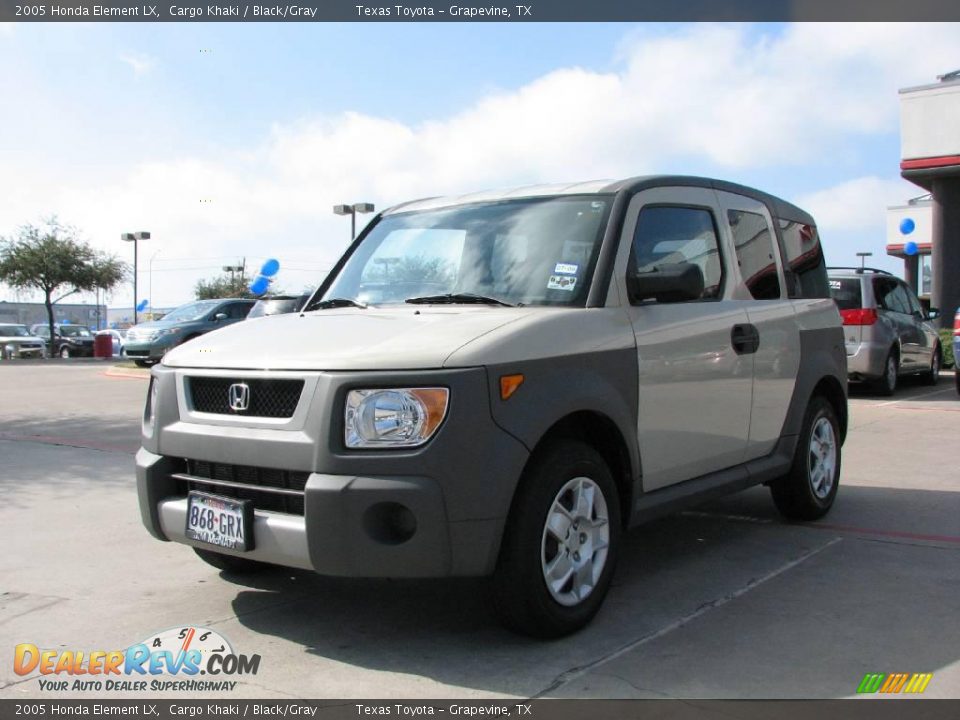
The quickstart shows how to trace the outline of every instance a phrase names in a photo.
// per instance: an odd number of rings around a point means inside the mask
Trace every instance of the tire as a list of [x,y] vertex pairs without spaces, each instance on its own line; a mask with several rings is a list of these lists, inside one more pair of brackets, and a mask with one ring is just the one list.
[[812,521],[822,517],[831,509],[838,490],[841,461],[841,450],[839,425],[834,407],[823,396],[815,396],[811,400],[806,412],[791,468],[788,474],[771,483],[771,494],[778,511],[789,520]]
[[879,393],[885,396],[891,396],[895,394],[898,385],[899,369],[899,363],[898,358],[895,352],[891,350],[886,359],[884,365],[884,373],[876,382],[876,387]]
[[62,346],[58,352],[59,357],[63,359],[69,359],[71,356],[69,347]]
[[937,345],[932,356],[930,369],[924,373],[922,377],[924,384],[934,386],[938,384],[942,361],[942,356],[940,346]]
[[959,369],[955,363],[954,368],[955,379],[956,389],[959,396],[960,394],[960,367]]
[[208,564],[219,570],[233,574],[249,574],[262,571],[270,567],[268,564],[248,559],[215,552],[194,547],[193,549],[199,558]]
[[[502,624],[514,632],[539,638],[556,638],[570,634],[584,627],[598,611],[608,591],[619,551],[621,532],[619,496],[610,471],[602,457],[591,447],[574,439],[551,442],[536,454],[522,477],[509,514],[497,566],[491,581],[493,606]],[[546,580],[551,568],[563,575],[550,587]]]

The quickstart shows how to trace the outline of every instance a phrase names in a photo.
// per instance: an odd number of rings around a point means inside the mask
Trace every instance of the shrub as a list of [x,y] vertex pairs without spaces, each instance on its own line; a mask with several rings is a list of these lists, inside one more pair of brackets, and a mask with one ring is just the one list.
[[940,329],[939,332],[941,340],[942,354],[942,363],[943,367],[954,367],[956,360],[953,353],[953,331],[950,329]]

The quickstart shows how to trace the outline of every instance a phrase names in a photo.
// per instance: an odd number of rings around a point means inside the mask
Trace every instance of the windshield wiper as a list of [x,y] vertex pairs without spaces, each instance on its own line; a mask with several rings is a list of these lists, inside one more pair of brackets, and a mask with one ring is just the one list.
[[483,304],[513,307],[511,303],[506,302],[496,298],[468,293],[449,293],[445,294],[410,298],[405,300],[406,303],[415,304]]
[[355,307],[365,309],[369,306],[365,303],[347,298],[333,298],[315,302],[303,310],[306,311],[320,309],[325,309],[345,307]]

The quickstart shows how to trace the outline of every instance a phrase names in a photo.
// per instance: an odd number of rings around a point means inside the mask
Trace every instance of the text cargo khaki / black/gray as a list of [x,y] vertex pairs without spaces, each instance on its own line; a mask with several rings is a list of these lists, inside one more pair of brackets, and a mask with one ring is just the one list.
[[[170,351],[153,371],[137,468],[141,514],[156,538],[193,544],[206,561],[235,570],[254,570],[259,563],[275,563],[333,575],[428,577],[490,574],[494,605],[507,626],[537,636],[557,636],[579,629],[596,613],[606,593],[626,527],[720,494],[767,482],[779,509],[791,518],[812,519],[828,512],[838,489],[841,446],[846,429],[846,356],[839,314],[830,294],[819,236],[812,217],[787,202],[749,188],[704,178],[661,176],[432,199],[399,205],[375,217],[300,313],[261,318],[211,332]],[[250,504],[253,549],[241,554],[186,540],[188,494],[196,489]],[[200,412],[193,404],[192,384],[210,378],[224,387],[302,380],[300,398],[279,417],[252,416],[244,411]]]

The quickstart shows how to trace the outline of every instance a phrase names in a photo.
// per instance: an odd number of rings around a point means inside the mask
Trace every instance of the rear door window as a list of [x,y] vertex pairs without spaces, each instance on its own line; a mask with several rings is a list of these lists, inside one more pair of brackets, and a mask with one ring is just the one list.
[[829,283],[830,295],[835,301],[840,310],[844,310],[859,309],[863,307],[862,300],[861,282],[859,278],[854,279],[844,278],[830,278]]

